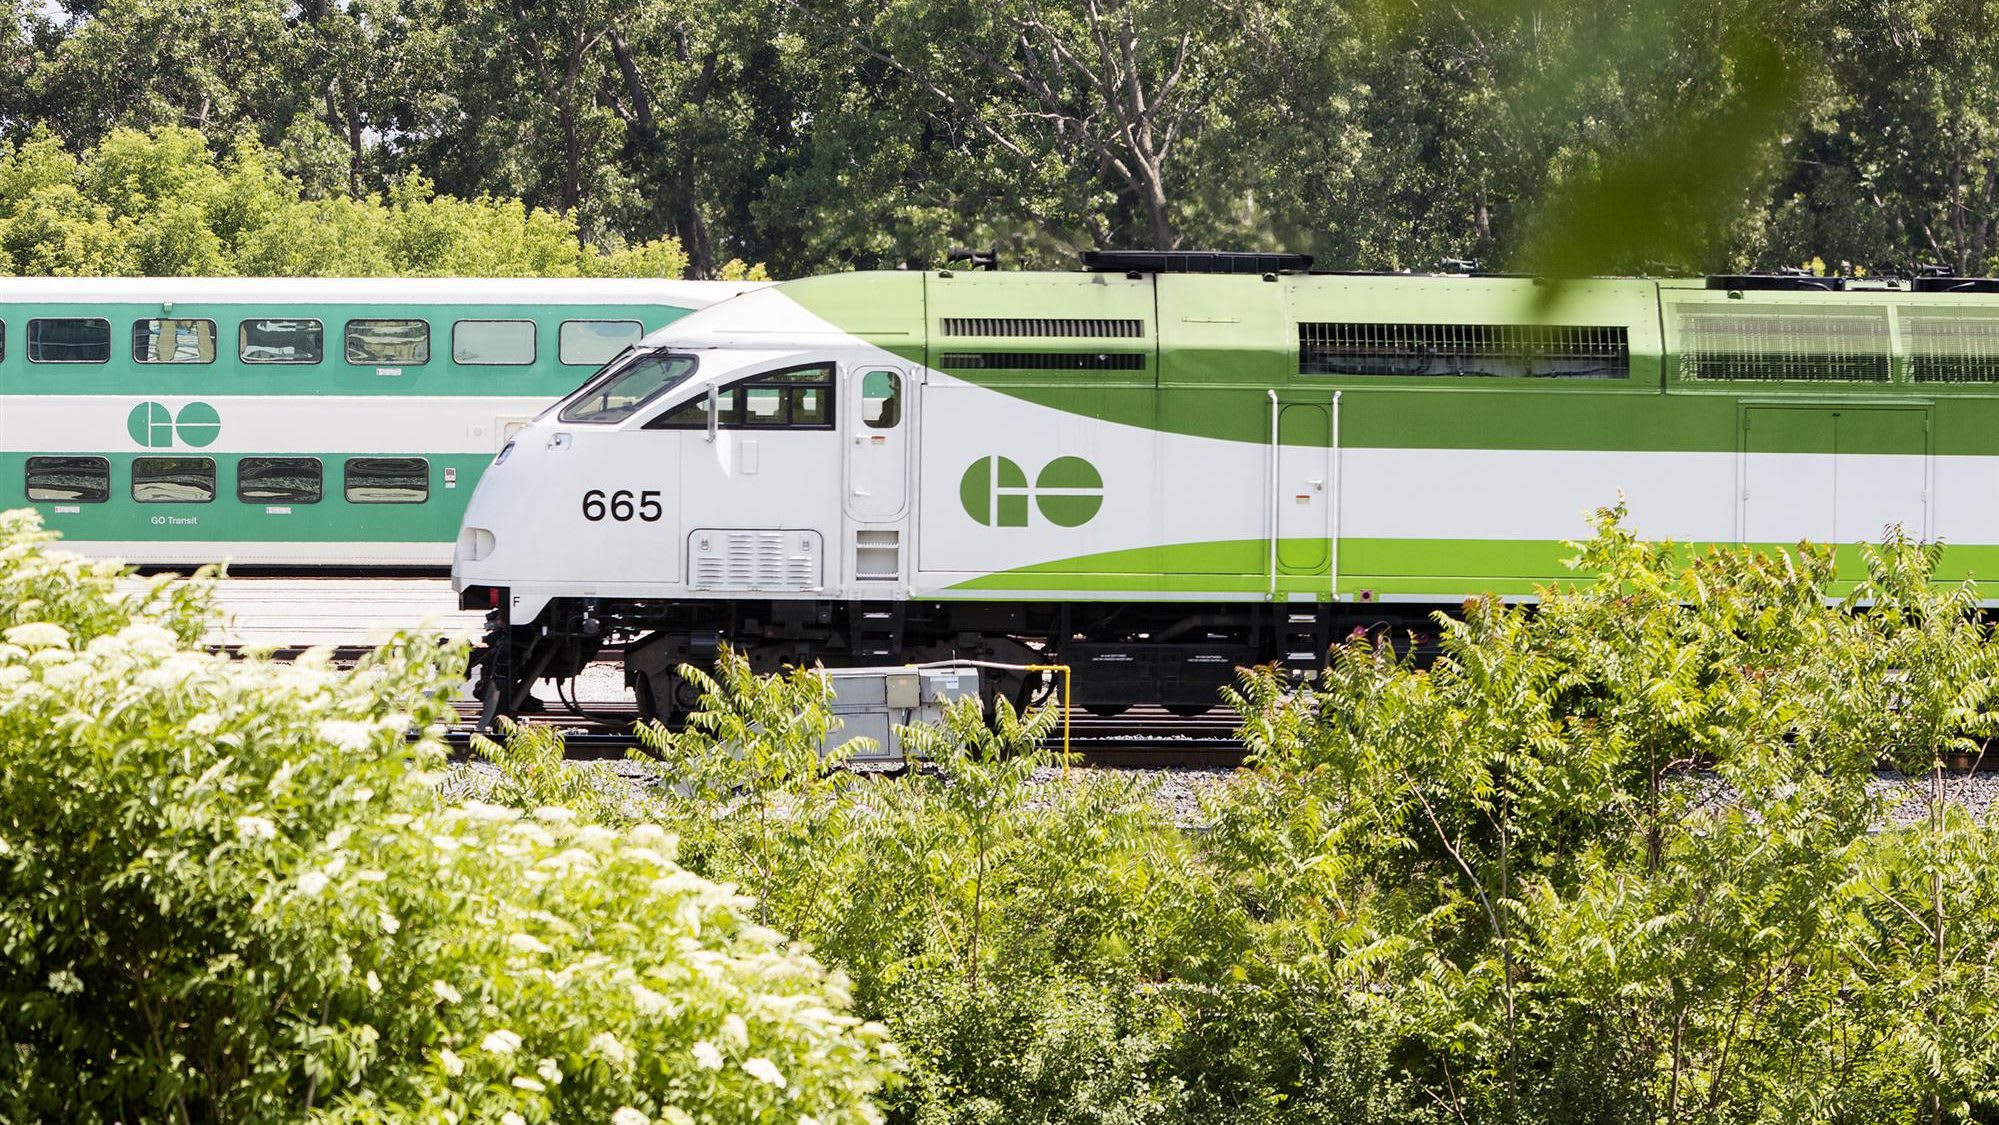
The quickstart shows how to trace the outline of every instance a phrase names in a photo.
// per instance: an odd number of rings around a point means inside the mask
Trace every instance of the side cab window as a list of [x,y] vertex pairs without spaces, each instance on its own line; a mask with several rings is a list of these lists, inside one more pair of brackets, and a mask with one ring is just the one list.
[[[830,363],[816,363],[764,372],[728,383],[717,391],[718,427],[726,429],[828,430],[834,427],[834,366]],[[708,396],[703,395],[673,408],[646,424],[646,429],[706,429],[708,424]]]

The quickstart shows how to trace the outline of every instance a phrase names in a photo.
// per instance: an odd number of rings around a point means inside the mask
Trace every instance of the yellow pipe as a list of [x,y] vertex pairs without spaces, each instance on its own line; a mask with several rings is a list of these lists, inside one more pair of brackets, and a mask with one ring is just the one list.
[[1070,685],[1071,667],[1065,664],[1052,665],[1026,665],[1024,670],[1032,672],[1060,671],[1062,679],[1063,742],[1062,755],[1063,778],[1066,784],[1070,779],[1069,770],[1071,721],[1071,696]]

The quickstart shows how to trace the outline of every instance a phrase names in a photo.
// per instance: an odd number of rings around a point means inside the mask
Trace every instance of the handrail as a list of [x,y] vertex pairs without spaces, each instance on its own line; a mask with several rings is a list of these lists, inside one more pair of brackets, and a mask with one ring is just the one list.
[[1334,600],[1338,599],[1340,520],[1343,496],[1341,489],[1341,403],[1343,392],[1336,390],[1332,398],[1331,431],[1331,490],[1329,519],[1329,591]]
[[1270,419],[1270,441],[1267,514],[1268,522],[1268,556],[1267,560],[1268,596],[1273,601],[1276,595],[1279,522],[1279,476],[1281,468],[1281,453],[1279,419],[1280,411],[1279,399],[1275,389],[1266,389],[1271,408]]

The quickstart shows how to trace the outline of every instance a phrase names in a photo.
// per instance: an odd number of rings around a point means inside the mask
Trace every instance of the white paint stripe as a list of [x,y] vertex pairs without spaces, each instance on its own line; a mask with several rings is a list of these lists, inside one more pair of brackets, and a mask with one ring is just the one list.
[[[548,406],[547,396],[254,396],[79,396],[13,397],[0,404],[0,452],[256,453],[370,453],[493,454],[500,448],[507,422],[524,422]],[[188,402],[202,401],[214,406],[221,418],[220,434],[211,445],[196,448],[177,441],[171,449],[148,449],[135,442],[128,430],[128,418],[135,405],[154,400],[176,413]]]
[[[57,547],[91,558],[143,561],[147,566],[191,566],[223,561],[238,565],[448,566],[451,561],[452,542],[305,542],[287,541],[260,543],[213,541],[163,542],[65,539]],[[59,521],[52,524],[53,530],[61,530]]]

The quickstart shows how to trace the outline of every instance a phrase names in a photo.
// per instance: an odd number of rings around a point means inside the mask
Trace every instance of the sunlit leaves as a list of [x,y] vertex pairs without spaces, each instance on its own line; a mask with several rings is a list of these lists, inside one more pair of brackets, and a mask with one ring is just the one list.
[[280,170],[277,156],[248,136],[240,137],[226,158],[217,159],[199,132],[183,127],[159,127],[147,133],[114,128],[94,151],[73,157],[54,136],[39,133],[0,153],[0,270],[20,274],[198,276],[682,276],[689,262],[676,240],[664,239],[604,250],[580,243],[574,216],[495,197],[461,199],[437,193],[432,182],[413,172],[396,182],[384,197],[306,197],[299,182]]
[[[1509,1120],[1573,1098],[1599,1112],[1663,1118],[1770,1111],[1816,1119],[1933,1111],[1944,1119],[1983,1104],[1998,1055],[1974,1025],[1999,996],[1980,959],[1996,938],[1988,872],[1999,838],[1959,804],[1963,784],[1941,772],[1947,760],[1969,758],[1993,729],[1999,650],[1971,586],[1934,583],[1938,550],[1898,535],[1858,553],[1865,577],[1843,592],[1830,549],[1690,551],[1636,539],[1617,511],[1601,516],[1595,538],[1577,546],[1578,579],[1545,589],[1532,610],[1477,600],[1438,625],[1440,656],[1422,669],[1375,638],[1343,644],[1318,682],[1292,690],[1266,671],[1248,674],[1235,700],[1261,771],[1255,786],[1222,809],[1231,854],[1262,857],[1265,871],[1238,874],[1258,912],[1308,919],[1326,898],[1367,902],[1364,927],[1338,936],[1325,954],[1382,993],[1422,1052],[1426,1086],[1463,1113]],[[1886,791],[1876,768],[1901,768],[1902,792]],[[1280,883],[1266,869],[1312,873]]]
[[846,984],[774,930],[753,923],[747,900],[680,867],[671,835],[653,823],[606,827],[557,804],[525,810],[444,799],[442,729],[467,656],[464,645],[402,635],[343,670],[323,651],[289,664],[206,652],[194,644],[211,621],[206,580],[119,595],[120,568],[53,552],[32,511],[0,516],[0,655],[0,1118],[15,1120],[610,1120],[621,1109],[676,1121],[675,1114],[853,1123],[879,1121],[871,1100],[886,1072],[882,1032],[847,1013]]

